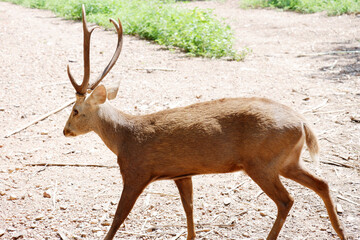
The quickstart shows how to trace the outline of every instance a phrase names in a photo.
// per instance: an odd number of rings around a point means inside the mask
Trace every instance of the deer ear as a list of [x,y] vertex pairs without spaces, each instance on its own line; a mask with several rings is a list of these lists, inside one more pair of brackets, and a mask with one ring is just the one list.
[[120,83],[119,81],[118,83],[116,83],[106,88],[107,94],[108,101],[109,100],[111,100],[115,98],[118,92],[119,87]]
[[102,85],[100,85],[94,89],[88,99],[89,103],[92,105],[96,105],[103,104],[106,100],[107,93],[106,88]]

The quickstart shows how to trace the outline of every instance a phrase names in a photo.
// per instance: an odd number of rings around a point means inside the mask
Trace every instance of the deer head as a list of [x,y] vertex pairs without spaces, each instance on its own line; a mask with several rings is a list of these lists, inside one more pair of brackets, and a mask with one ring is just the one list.
[[[91,122],[94,118],[93,117],[96,113],[99,106],[104,103],[107,99],[110,100],[116,97],[118,85],[110,88],[106,88],[102,85],[98,86],[115,64],[121,52],[123,40],[123,32],[120,20],[117,21],[110,19],[116,29],[118,37],[117,46],[114,55],[104,70],[93,84],[89,85],[90,73],[90,38],[94,28],[89,31],[87,26],[85,8],[82,4],[82,17],[84,37],[83,49],[84,59],[84,76],[81,85],[78,85],[74,79],[70,71],[69,64],[67,67],[68,76],[76,92],[76,100],[71,113],[63,131],[65,136],[75,136],[89,132],[92,126]],[[87,96],[88,92],[91,95]]]

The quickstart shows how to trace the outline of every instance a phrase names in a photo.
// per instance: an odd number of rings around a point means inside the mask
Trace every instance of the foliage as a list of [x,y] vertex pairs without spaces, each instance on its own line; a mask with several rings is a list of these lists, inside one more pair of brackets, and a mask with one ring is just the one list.
[[88,22],[89,21],[109,28],[113,26],[108,21],[109,17],[121,19],[125,34],[137,35],[143,38],[148,39],[169,47],[178,47],[193,56],[201,56],[215,58],[219,58],[226,57],[232,60],[243,60],[247,52],[245,50],[238,52],[233,49],[233,34],[229,26],[218,20],[210,10],[193,9],[193,10],[179,8],[174,5],[175,1],[171,0],[134,0],[130,1],[126,0],[27,0],[4,0],[28,7],[36,8],[49,9],[53,11],[58,15],[70,19],[81,20],[81,5],[85,3]]
[[286,10],[292,10],[305,13],[311,13],[323,11],[327,11],[329,15],[335,15],[355,13],[360,13],[360,0],[243,0],[242,4],[244,8],[245,7],[271,7],[282,8]]

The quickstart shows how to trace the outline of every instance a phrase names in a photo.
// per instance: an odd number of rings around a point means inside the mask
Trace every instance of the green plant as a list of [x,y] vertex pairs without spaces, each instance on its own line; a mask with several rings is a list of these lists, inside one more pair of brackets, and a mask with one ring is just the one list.
[[307,13],[311,13],[323,11],[327,11],[329,15],[336,15],[354,13],[360,13],[360,0],[242,0],[242,7],[268,7],[281,8],[287,10],[293,10],[298,12]]
[[93,22],[105,27],[112,27],[108,20],[110,17],[115,18],[120,18],[124,26],[125,34],[137,35],[142,38],[148,39],[170,48],[177,47],[193,56],[200,56],[214,58],[220,58],[225,57],[234,60],[242,60],[248,52],[245,50],[238,52],[233,49],[233,43],[234,39],[233,34],[229,26],[218,20],[210,10],[193,9],[193,10],[179,8],[174,5],[175,0],[134,0],[130,1],[126,0],[20,0],[5,0],[11,2],[29,7],[49,9],[53,11],[58,15],[70,19],[81,20],[81,5],[85,3],[88,21]]

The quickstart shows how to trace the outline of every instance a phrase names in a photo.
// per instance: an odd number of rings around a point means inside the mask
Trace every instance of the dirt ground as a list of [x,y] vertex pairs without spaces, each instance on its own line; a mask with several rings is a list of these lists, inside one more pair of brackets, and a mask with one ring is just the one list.
[[[290,106],[303,114],[313,124],[321,144],[321,158],[320,171],[310,161],[306,150],[303,155],[306,165],[329,182],[333,197],[338,205],[339,217],[351,239],[360,239],[360,107],[360,52],[360,17],[352,15],[329,17],[324,13],[306,15],[272,10],[241,10],[237,0],[181,3],[186,7],[213,8],[217,15],[225,18],[235,31],[237,48],[248,47],[253,51],[244,62],[191,58],[180,52],[170,52],[161,47],[135,37],[125,36],[123,50],[118,63],[103,83],[107,84],[121,80],[121,89],[113,104],[127,113],[138,115],[223,97],[260,96],[270,98]],[[0,239],[103,239],[109,227],[122,189],[120,173],[116,165],[116,158],[93,133],[75,138],[65,138],[61,132],[72,108],[67,108],[28,128],[5,139],[6,134],[63,105],[74,97],[74,91],[66,75],[66,65],[70,64],[77,79],[82,77],[82,27],[80,23],[55,17],[52,12],[25,8],[0,1]],[[276,206],[243,172],[230,174],[199,176],[194,177],[194,209],[198,239],[265,239],[276,216]],[[117,235],[118,239],[186,239],[186,219],[175,184],[170,180],[152,183],[143,193]],[[321,199],[312,191],[283,178],[284,184],[295,199],[294,205],[280,234],[279,239],[337,239]],[[92,45],[92,77],[104,69],[115,48],[116,36],[112,31],[95,30]],[[79,167],[74,164],[97,166]],[[50,164],[64,164],[69,166],[54,166]]]

